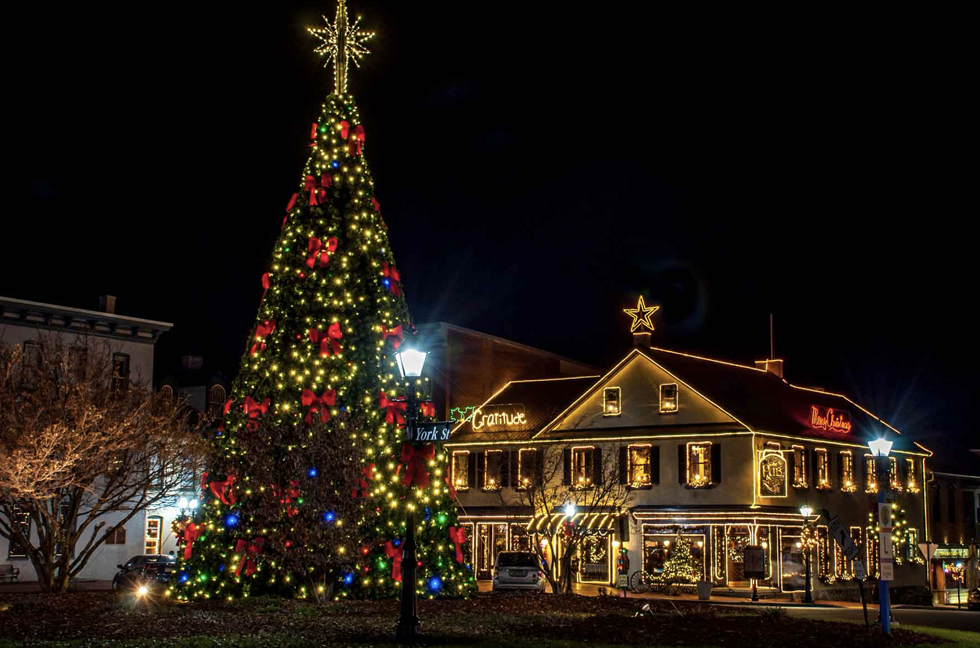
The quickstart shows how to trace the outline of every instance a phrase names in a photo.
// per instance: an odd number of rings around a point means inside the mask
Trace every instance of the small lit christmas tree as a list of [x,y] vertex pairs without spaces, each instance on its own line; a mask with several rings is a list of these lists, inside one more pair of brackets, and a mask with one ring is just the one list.
[[662,577],[665,582],[673,584],[680,583],[694,583],[702,579],[702,569],[700,561],[692,554],[692,545],[690,541],[678,534],[671,548],[667,559],[664,563]]
[[[395,354],[411,332],[408,308],[365,156],[365,131],[352,96],[347,93],[347,64],[360,60],[370,35],[348,20],[345,0],[339,0],[334,23],[309,30],[323,41],[318,50],[334,67],[334,86],[309,134],[310,155],[285,214],[267,272],[260,279],[264,294],[202,483],[202,507],[183,529],[184,550],[173,591],[181,599],[230,598],[273,592],[303,597],[323,589],[337,596],[390,596],[400,591],[402,548],[408,514],[416,518],[419,593],[424,596],[465,595],[475,591],[475,582],[462,550],[466,534],[458,527],[454,488],[447,476],[444,448],[404,442],[409,392],[424,397],[425,381],[405,382],[396,369]],[[422,402],[419,418],[434,418],[433,404]]]

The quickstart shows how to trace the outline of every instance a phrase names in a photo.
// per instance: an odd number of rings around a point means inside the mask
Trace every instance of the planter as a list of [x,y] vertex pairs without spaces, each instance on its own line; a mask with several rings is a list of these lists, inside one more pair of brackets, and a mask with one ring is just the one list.
[[701,581],[697,583],[697,591],[699,600],[709,600],[712,588],[712,583],[710,582]]

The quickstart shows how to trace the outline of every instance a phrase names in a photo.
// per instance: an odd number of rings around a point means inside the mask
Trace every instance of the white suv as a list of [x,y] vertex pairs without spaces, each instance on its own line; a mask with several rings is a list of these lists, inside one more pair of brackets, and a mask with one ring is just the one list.
[[519,589],[544,591],[546,580],[544,576],[541,564],[534,552],[502,552],[497,555],[493,575],[493,591],[508,589]]

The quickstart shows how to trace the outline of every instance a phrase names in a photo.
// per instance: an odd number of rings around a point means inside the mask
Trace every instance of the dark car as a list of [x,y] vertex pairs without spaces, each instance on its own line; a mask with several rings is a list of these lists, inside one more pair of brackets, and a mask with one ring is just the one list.
[[970,591],[968,598],[967,605],[969,610],[976,610],[980,611],[980,586]]
[[174,556],[166,555],[140,555],[132,558],[123,565],[116,565],[120,570],[114,577],[112,581],[112,589],[133,588],[143,585],[151,585],[168,582],[176,560]]

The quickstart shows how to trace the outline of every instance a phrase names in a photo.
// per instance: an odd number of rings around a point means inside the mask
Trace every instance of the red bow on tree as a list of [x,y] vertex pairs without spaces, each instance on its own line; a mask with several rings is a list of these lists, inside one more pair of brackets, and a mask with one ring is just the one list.
[[304,191],[310,191],[308,205],[319,205],[325,199],[326,195],[325,189],[331,185],[332,178],[328,173],[322,173],[318,184],[314,175],[306,175],[304,183]]
[[298,513],[298,509],[291,505],[292,500],[300,498],[299,482],[291,479],[287,488],[283,488],[277,485],[272,485],[272,489],[274,496],[278,499],[280,504],[284,506],[289,517],[293,517]]
[[382,323],[381,327],[381,331],[385,340],[392,339],[392,345],[395,350],[399,349],[404,337],[403,326],[399,325],[389,330]]
[[271,273],[267,272],[262,275],[261,280],[262,286],[264,291],[263,294],[263,298],[264,300],[265,292],[271,287],[271,279],[270,274]]
[[313,123],[311,128],[310,137],[312,141],[309,146],[313,148],[316,144],[317,134],[317,124]]
[[383,271],[383,275],[387,280],[387,287],[394,295],[398,296],[402,295],[398,284],[400,283],[400,275],[394,265],[389,266],[388,262],[382,262]]
[[434,403],[430,402],[421,402],[420,405],[420,410],[423,417],[436,417],[436,412]]
[[343,336],[339,323],[335,322],[328,327],[326,334],[316,329],[309,329],[308,335],[311,342],[320,344],[320,354],[323,358],[332,354],[340,354],[342,347],[339,342]]
[[404,412],[406,411],[406,403],[403,401],[391,400],[387,398],[386,394],[382,389],[379,399],[379,408],[386,410],[385,419],[387,423],[402,426],[405,424]]
[[253,356],[265,349],[265,338],[275,330],[276,326],[276,320],[266,320],[257,325],[255,335],[256,340],[251,349],[251,353]]
[[392,560],[392,577],[395,581],[400,582],[402,581],[401,567],[403,556],[403,550],[399,547],[395,547],[391,541],[386,541],[384,547],[385,554]]
[[208,489],[208,471],[203,471],[202,474],[200,484],[200,489],[202,496],[205,494]]
[[243,410],[250,420],[247,425],[247,430],[254,431],[258,426],[257,420],[258,416],[266,414],[270,403],[270,397],[266,398],[260,403],[252,398],[251,396],[247,396],[243,405]]
[[373,208],[375,212],[380,212],[380,205],[378,201],[375,197],[371,197],[371,203]]
[[306,260],[306,264],[309,268],[313,269],[318,262],[321,268],[327,266],[331,255],[336,251],[338,244],[336,237],[331,237],[327,239],[325,247],[318,237],[310,237],[308,244],[309,257]]
[[457,492],[453,483],[451,475],[447,474],[444,479],[448,490],[452,498],[455,499],[457,496]]
[[311,425],[314,414],[319,413],[321,422],[327,422],[331,416],[328,408],[335,405],[336,395],[336,390],[325,390],[321,396],[317,396],[315,393],[308,389],[304,389],[301,396],[301,400],[303,407],[309,408],[304,419],[306,424]]
[[340,132],[342,138],[347,140],[350,126],[346,120],[342,120],[340,124],[341,127]]
[[427,463],[435,458],[435,445],[426,443],[422,448],[418,449],[409,443],[403,443],[401,461],[407,467],[402,479],[402,485],[407,486],[414,484],[422,488],[429,487],[429,479]]
[[362,153],[362,145],[365,141],[365,131],[362,125],[356,125],[353,130],[348,141],[348,153],[352,156],[360,156]]
[[229,413],[232,406],[233,401],[230,397],[225,403],[223,407],[223,415],[225,416]]
[[235,473],[228,473],[224,481],[210,481],[210,490],[222,503],[228,506],[233,506],[236,502],[236,498],[233,489],[233,485],[236,480]]
[[[296,203],[298,199],[298,193],[293,193],[287,205],[286,209],[287,213],[286,218],[288,218],[289,212],[294,208]],[[285,225],[285,218],[283,223]]]
[[457,563],[462,564],[464,561],[464,557],[462,551],[462,546],[466,541],[466,534],[465,527],[459,527],[449,526],[449,538],[454,543],[456,552],[456,559]]
[[192,556],[192,543],[203,534],[204,529],[204,525],[198,525],[190,521],[186,526],[183,532],[183,540],[184,544],[183,559],[188,561]]
[[256,537],[250,542],[240,538],[236,543],[235,554],[240,556],[235,572],[235,576],[239,576],[244,566],[247,577],[253,574],[257,571],[256,559],[261,552],[263,548],[265,540],[263,537]]
[[374,473],[375,465],[373,462],[360,469],[363,477],[356,480],[356,484],[351,493],[352,498],[367,497],[370,495],[370,483],[374,478]]

